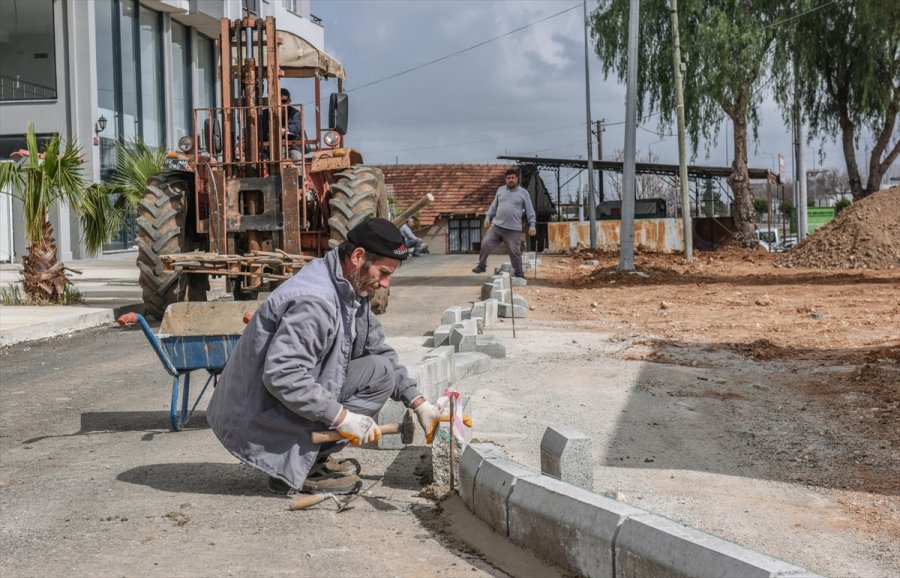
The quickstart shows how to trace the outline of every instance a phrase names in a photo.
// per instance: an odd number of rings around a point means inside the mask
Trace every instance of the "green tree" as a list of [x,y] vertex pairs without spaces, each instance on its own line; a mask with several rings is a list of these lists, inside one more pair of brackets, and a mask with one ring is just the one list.
[[[748,129],[758,125],[758,106],[761,101],[760,86],[771,59],[771,48],[776,32],[775,22],[783,11],[781,2],[774,0],[681,0],[678,4],[682,56],[686,69],[683,76],[686,129],[695,153],[701,138],[712,141],[718,134],[723,112],[731,119],[734,128],[732,172],[728,179],[734,197],[733,214],[740,241],[747,246],[756,246],[755,231],[756,214],[748,174]],[[672,126],[676,112],[673,66],[671,18],[668,1],[641,3],[638,87],[638,109],[642,116],[659,113],[664,126]],[[605,74],[615,73],[621,82],[626,78],[629,0],[601,0],[599,8],[591,15],[592,37]]]
[[[834,136],[840,138],[853,198],[858,200],[878,190],[883,177],[900,153],[900,141],[897,130],[897,117],[900,110],[900,3],[895,0],[843,0],[818,9],[819,0],[793,0],[793,9],[803,15],[783,27],[774,52],[774,69],[785,72],[775,76],[776,96],[786,113],[791,110],[796,93],[811,136]],[[867,183],[863,184],[855,152],[861,134],[867,128],[875,137],[869,160]]]
[[52,227],[48,218],[53,202],[67,203],[75,212],[81,222],[85,243],[89,251],[96,252],[120,223],[110,203],[110,198],[103,186],[86,186],[82,171],[82,160],[79,147],[72,139],[63,144],[57,134],[52,137],[43,150],[39,152],[33,123],[29,123],[26,138],[27,149],[15,152],[16,162],[0,163],[0,188],[22,202],[25,225],[25,236],[29,245],[23,259],[23,289],[31,302],[58,302],[63,297],[68,280],[65,274],[65,265],[59,260]]

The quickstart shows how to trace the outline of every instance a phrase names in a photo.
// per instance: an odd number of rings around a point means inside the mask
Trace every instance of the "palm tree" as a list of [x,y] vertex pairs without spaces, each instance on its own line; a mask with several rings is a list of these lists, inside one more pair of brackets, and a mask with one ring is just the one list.
[[58,201],[69,205],[78,216],[81,223],[86,247],[90,253],[96,253],[121,222],[120,213],[113,208],[107,189],[101,185],[86,186],[82,171],[81,149],[73,139],[66,141],[63,147],[59,135],[54,135],[45,146],[43,151],[39,152],[33,123],[29,123],[26,139],[27,149],[13,153],[16,162],[0,163],[0,189],[21,201],[25,220],[25,236],[29,245],[23,259],[23,288],[30,301],[38,303],[60,301],[69,282],[65,266],[59,259],[52,228],[48,216],[53,203]]

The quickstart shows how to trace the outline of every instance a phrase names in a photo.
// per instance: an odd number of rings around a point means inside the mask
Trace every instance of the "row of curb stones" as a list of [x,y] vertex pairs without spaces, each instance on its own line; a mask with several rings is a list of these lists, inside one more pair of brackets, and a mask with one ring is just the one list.
[[584,483],[592,483],[583,470],[590,470],[590,440],[571,428],[548,428],[541,445],[542,472],[538,472],[509,459],[501,449],[491,443],[474,443],[467,446],[461,459],[459,493],[466,506],[493,529],[514,543],[555,564],[578,575],[594,577],[636,578],[669,575],[689,577],[728,576],[802,578],[822,577],[809,571],[643,510],[591,492],[563,480],[569,478]]
[[[490,369],[492,359],[506,358],[505,346],[497,336],[483,334],[484,330],[497,324],[503,302],[489,295],[486,299],[474,302],[469,306],[452,306],[445,310],[437,327],[426,345],[432,348],[418,363],[407,366],[410,377],[416,380],[417,387],[426,398],[433,402],[452,384],[463,378],[483,373]],[[457,472],[459,459],[465,447],[471,441],[472,429],[465,428],[463,443],[450,437],[448,424],[441,424],[431,446],[432,476],[434,483],[445,485],[450,483],[450,446],[454,443],[457,454]],[[389,400],[379,413],[376,420],[379,425],[402,422],[408,423],[414,419],[411,412],[401,403]],[[383,436],[376,445],[380,449],[398,450],[404,448],[400,436]],[[509,276],[496,276],[494,287],[499,291],[508,290]],[[471,397],[464,406],[465,413],[474,419]],[[416,443],[423,443],[421,430],[416,429]],[[527,310],[527,306],[522,299],[521,310]],[[520,316],[518,307],[515,313]]]

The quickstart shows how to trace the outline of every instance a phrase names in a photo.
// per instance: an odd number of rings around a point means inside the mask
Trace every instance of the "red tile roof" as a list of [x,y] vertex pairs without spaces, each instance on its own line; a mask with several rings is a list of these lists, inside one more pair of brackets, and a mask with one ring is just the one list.
[[377,165],[384,173],[388,193],[393,195],[401,207],[405,209],[428,193],[434,194],[435,200],[418,214],[419,226],[426,227],[430,226],[442,215],[485,215],[497,190],[505,181],[505,169],[515,166],[510,164],[419,164],[417,165]]

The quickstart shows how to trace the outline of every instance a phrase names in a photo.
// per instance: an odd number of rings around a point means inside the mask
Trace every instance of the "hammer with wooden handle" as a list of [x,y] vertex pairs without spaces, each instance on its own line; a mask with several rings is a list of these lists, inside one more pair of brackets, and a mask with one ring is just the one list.
[[[391,435],[400,434],[402,444],[410,444],[413,442],[415,430],[415,423],[412,418],[410,413],[406,411],[403,422],[399,423],[390,423],[379,426],[382,435]],[[310,434],[312,443],[317,444],[340,441],[345,439],[336,431],[331,430],[327,431],[313,432]]]

